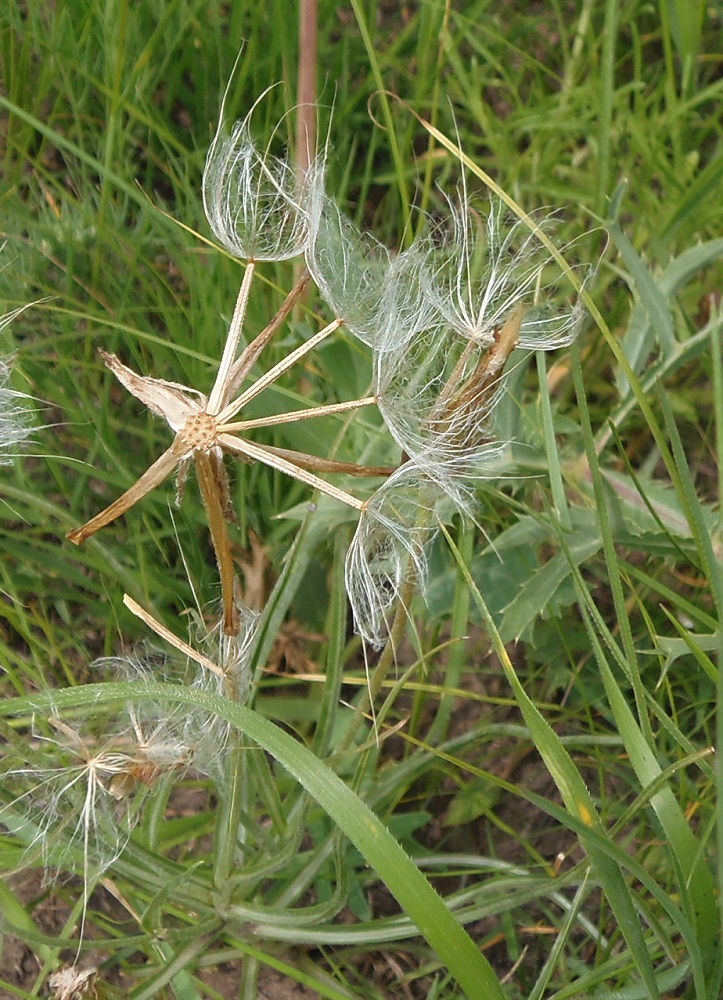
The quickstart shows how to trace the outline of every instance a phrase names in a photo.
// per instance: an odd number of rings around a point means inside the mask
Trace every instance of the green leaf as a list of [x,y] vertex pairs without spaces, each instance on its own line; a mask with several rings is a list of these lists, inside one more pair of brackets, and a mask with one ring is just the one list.
[[[639,480],[640,489],[630,476],[607,469],[601,469],[601,474],[622,502],[622,508],[626,526],[634,533],[659,530],[661,524],[671,533],[687,539],[692,537],[689,523],[676,490],[665,483],[648,480]],[[716,528],[717,515],[711,508],[700,504],[701,514],[711,532]],[[646,499],[640,494],[642,489]]]
[[[682,346],[674,334],[671,314],[667,304],[696,273],[712,264],[723,255],[723,238],[714,239],[686,250],[670,262],[660,274],[653,277],[619,229],[614,225],[611,231],[630,270],[631,290],[639,297],[632,308],[627,330],[621,342],[626,356],[636,374],[640,374],[646,366],[656,342],[665,347],[664,357],[671,358]],[[615,378],[616,386],[621,396],[625,396],[629,388],[627,377],[618,368]],[[664,316],[664,327],[655,326]]]
[[[544,614],[549,616],[559,596],[560,589],[570,575],[569,563],[564,555],[557,555],[533,574],[504,612],[500,628],[500,634],[503,642],[517,641],[534,620]],[[576,564],[580,564],[597,552],[602,545],[599,537],[575,539],[570,545]],[[574,599],[571,595],[565,602],[569,604]]]
[[639,373],[648,354],[649,342],[653,333],[661,349],[666,355],[675,351],[676,345],[672,315],[667,303],[667,298],[654,277],[616,221],[608,221],[608,229],[628,270],[628,282],[633,293],[637,296],[648,322],[644,325],[641,314],[633,314],[636,324],[623,340],[623,349],[634,371]]
[[483,816],[488,815],[499,801],[501,796],[500,789],[490,784],[488,780],[480,778],[474,778],[452,797],[444,819],[444,826],[453,827],[466,825]]

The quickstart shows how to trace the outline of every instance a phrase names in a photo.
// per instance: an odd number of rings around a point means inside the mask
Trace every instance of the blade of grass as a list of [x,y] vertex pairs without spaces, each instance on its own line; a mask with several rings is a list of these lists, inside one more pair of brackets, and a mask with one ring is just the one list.
[[375,46],[370,33],[366,14],[359,0],[352,0],[352,6],[358,26],[363,38],[369,62],[382,104],[382,111],[395,172],[395,179],[398,190],[404,231],[411,236],[410,213],[410,202],[407,178],[407,170],[399,146],[396,129],[381,70],[378,50]]
[[600,850],[598,841],[587,834],[588,829],[602,839],[606,835],[592,798],[582,777],[559,738],[524,690],[485,602],[445,526],[440,526],[462,573],[465,577],[490,638],[493,648],[501,663],[534,742],[558,788],[568,811],[579,821],[586,832],[579,834],[581,842],[593,862],[609,903],[630,950],[642,979],[653,998],[660,998],[655,976],[635,908],[630,887],[626,884],[619,866],[607,852]]
[[555,509],[561,526],[566,530],[571,530],[572,526],[565,493],[561,466],[556,445],[551,403],[547,378],[545,353],[541,351],[535,352],[540,394],[540,405],[542,412],[544,435],[549,477]]
[[[717,950],[718,932],[718,915],[714,880],[706,862],[701,855],[701,847],[669,785],[665,784],[651,796],[650,803],[662,827],[665,842],[670,848],[679,891],[686,914],[696,931],[700,947],[697,951],[689,950],[699,1000],[704,1000],[710,995],[707,981],[706,966],[710,969]],[[604,654],[591,619],[594,614],[596,628],[606,630],[605,623],[597,613],[593,601],[585,586],[578,569],[574,566],[572,573],[595,657],[598,664],[617,729],[622,738],[634,770],[643,788],[659,780],[662,770],[634,717]]]

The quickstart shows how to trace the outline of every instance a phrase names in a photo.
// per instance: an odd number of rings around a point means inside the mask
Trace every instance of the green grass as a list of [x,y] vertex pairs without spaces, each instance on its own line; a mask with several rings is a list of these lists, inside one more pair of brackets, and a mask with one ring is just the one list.
[[[520,14],[515,3],[332,4],[321,1],[319,42],[320,128],[330,136],[330,185],[350,214],[393,248],[405,245],[419,221],[411,205],[436,215],[460,179],[460,151],[481,204],[490,181],[525,211],[556,208],[573,263],[599,264],[587,291],[590,319],[573,350],[518,362],[498,417],[515,462],[504,477],[479,483],[479,530],[452,520],[432,551],[426,601],[419,597],[375,701],[378,738],[364,709],[365,663],[349,625],[342,567],[354,517],[269,469],[239,463],[233,470],[234,542],[249,593],[261,587],[265,601],[253,661],[257,682],[247,707],[173,686],[133,689],[141,703],[202,706],[228,720],[237,736],[228,767],[234,794],[217,803],[212,783],[190,775],[146,795],[141,824],[89,900],[80,964],[99,962],[106,997],[255,997],[270,968],[329,997],[521,998],[716,997],[722,988],[720,776],[707,747],[722,744],[723,382],[720,318],[723,200],[721,15],[703,2],[552,1]],[[152,376],[210,389],[243,269],[210,242],[199,193],[204,158],[239,47],[245,44],[229,95],[229,115],[238,117],[274,82],[256,122],[261,137],[293,106],[298,44],[288,5],[93,2],[31,3],[1,13],[3,186],[0,190],[2,312],[42,299],[3,332],[2,353],[16,351],[14,385],[38,399],[37,429],[26,456],[0,471],[0,711],[9,769],[41,752],[31,738],[54,706],[72,721],[89,705],[99,718],[132,689],[105,682],[92,661],[155,640],[121,602],[127,592],[184,639],[196,593],[209,617],[219,589],[195,482],[177,511],[169,483],[79,549],[63,537],[128,487],[170,443],[165,427],[120,389],[97,356],[99,346]],[[21,938],[39,960],[21,981],[4,961],[0,989],[20,998],[43,994],[53,970],[76,956],[84,894],[77,876],[42,887],[13,872],[41,865],[33,825],[8,778],[0,786],[7,830],[0,838],[2,934]],[[370,384],[369,357],[356,340],[341,334],[257,403],[278,409],[363,395]],[[394,460],[378,420],[364,412],[348,422],[306,422],[273,431],[276,445],[380,464]],[[248,328],[260,330],[294,280],[291,266],[269,265],[253,288]],[[264,365],[277,361],[326,318],[322,304],[310,296],[271,347]],[[63,852],[63,828],[50,849],[77,873],[80,857]],[[560,299],[572,291],[561,273]]]

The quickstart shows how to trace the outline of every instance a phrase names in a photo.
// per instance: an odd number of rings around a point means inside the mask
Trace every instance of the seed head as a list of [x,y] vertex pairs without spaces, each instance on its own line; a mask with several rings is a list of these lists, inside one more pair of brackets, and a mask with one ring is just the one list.
[[578,302],[570,309],[555,310],[545,302],[551,253],[539,236],[540,229],[517,223],[505,226],[500,206],[493,204],[486,222],[481,223],[464,200],[451,208],[453,238],[442,244],[433,238],[424,238],[389,263],[382,293],[374,302],[378,314],[386,309],[398,319],[378,323],[379,336],[372,342],[375,398],[386,425],[403,454],[403,465],[367,501],[346,562],[346,581],[357,630],[370,645],[381,645],[393,606],[400,598],[405,580],[412,576],[422,585],[426,574],[425,550],[450,507],[474,521],[476,482],[499,474],[500,460],[507,447],[495,434],[494,413],[504,391],[505,366],[516,347],[548,350],[570,343],[579,329],[582,312]]
[[[28,399],[26,395],[11,388],[10,381],[12,358],[0,358],[0,465],[9,464],[16,446],[30,435],[32,429],[29,422],[29,411],[26,403]],[[0,317],[0,331],[25,310],[26,305]]]
[[379,338],[380,326],[384,325],[383,301],[389,272],[391,256],[388,250],[372,236],[361,232],[355,224],[343,214],[334,201],[323,192],[323,177],[314,187],[314,196],[311,203],[311,235],[306,251],[307,266],[322,295],[336,317],[341,318],[348,329],[366,344],[376,344]]
[[46,717],[34,716],[30,737],[14,747],[14,755],[6,754],[1,784],[6,798],[0,810],[0,822],[25,841],[29,855],[36,849],[47,872],[78,871],[88,880],[101,874],[120,856],[139,818],[142,805],[150,791],[191,767],[207,773],[224,749],[229,728],[201,709],[188,709],[164,704],[156,699],[144,697],[143,687],[149,680],[219,686],[219,677],[204,671],[202,677],[191,679],[163,657],[150,655],[99,660],[93,666],[116,679],[135,682],[139,694],[122,705],[115,715],[105,714],[92,704],[83,712],[62,718],[56,710]]
[[436,265],[426,271],[427,291],[446,324],[461,337],[484,348],[492,345],[495,333],[518,309],[524,309],[517,346],[532,350],[550,350],[569,345],[579,331],[582,311],[578,300],[571,308],[558,309],[548,301],[551,285],[559,281],[559,269],[553,265],[550,251],[541,238],[542,233],[553,233],[554,216],[542,217],[525,222],[520,220],[508,221],[503,203],[491,200],[487,219],[482,219],[472,209],[465,196],[456,203],[449,201],[451,237],[439,254]]
[[354,619],[355,629],[365,642],[374,647],[382,646],[389,630],[389,620],[407,579],[423,582],[426,577],[425,545],[436,529],[433,513],[438,493],[412,462],[406,462],[370,498],[361,514],[358,525],[346,558],[345,583]]
[[259,150],[251,138],[250,120],[255,104],[245,119],[234,124],[229,133],[220,125],[208,152],[202,184],[204,209],[211,228],[220,242],[231,254],[244,260],[263,261],[279,261],[295,257],[304,252],[309,238],[308,179],[297,172],[287,159],[275,156],[267,149]]
[[0,359],[0,465],[5,465],[10,463],[12,455],[18,444],[27,438],[31,432],[31,427],[29,423],[29,411],[22,401],[28,399],[25,395],[12,389],[9,384],[11,367],[9,359]]

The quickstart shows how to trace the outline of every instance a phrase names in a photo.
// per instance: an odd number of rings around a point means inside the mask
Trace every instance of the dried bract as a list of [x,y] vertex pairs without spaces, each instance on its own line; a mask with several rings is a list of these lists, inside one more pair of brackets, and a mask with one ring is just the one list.
[[350,472],[361,476],[380,472],[292,451],[254,444],[243,431],[347,410],[373,403],[372,397],[248,421],[234,420],[244,407],[338,328],[341,321],[334,320],[241,392],[237,392],[261,353],[281,325],[301,293],[305,279],[300,281],[265,329],[237,355],[248,299],[256,265],[248,262],[216,377],[208,397],[193,388],[135,373],[113,356],[102,353],[105,362],[125,388],[166,421],[175,435],[173,443],[123,495],[81,527],[67,534],[76,545],[119,517],[176,470],[182,483],[189,464],[193,460],[215,550],[223,594],[223,628],[228,636],[238,635],[241,625],[234,594],[236,577],[226,522],[231,519],[227,475],[223,459],[224,454],[262,462],[359,510],[363,505],[361,500],[318,477],[310,470]]

